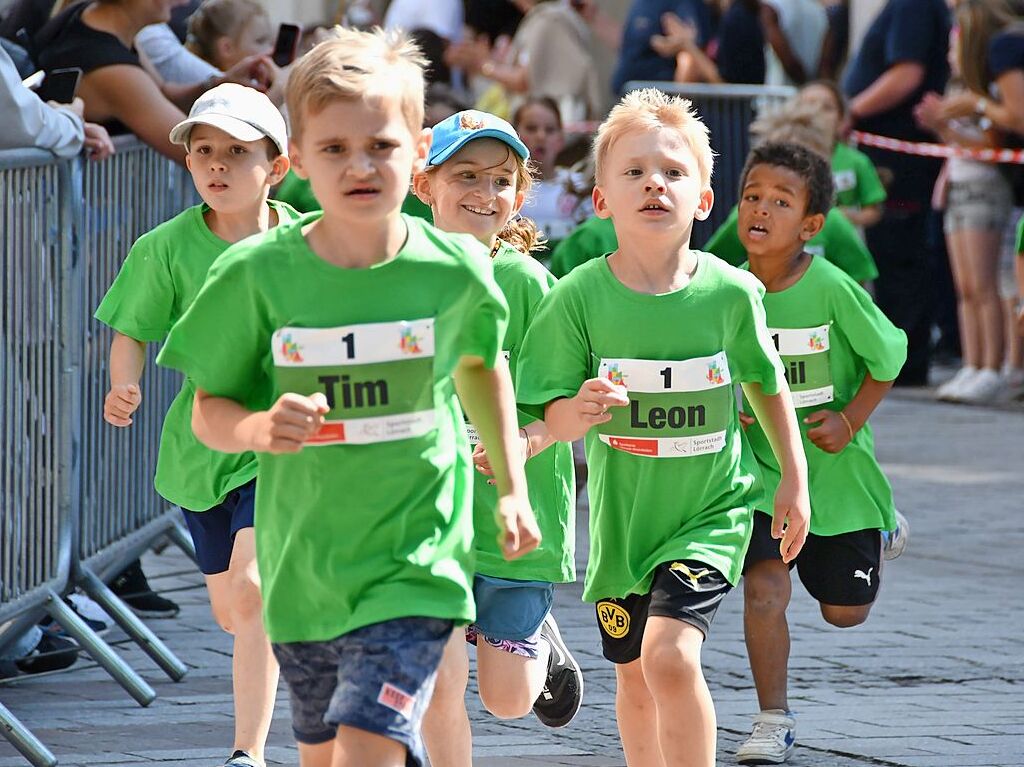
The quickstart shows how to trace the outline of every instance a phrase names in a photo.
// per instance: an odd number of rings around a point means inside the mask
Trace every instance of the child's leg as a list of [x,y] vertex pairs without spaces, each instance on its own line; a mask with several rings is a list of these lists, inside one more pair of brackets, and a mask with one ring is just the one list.
[[498,647],[480,636],[477,642],[478,685],[481,701],[490,713],[501,719],[511,719],[520,718],[530,713],[545,683],[550,649],[546,642],[540,640],[533,642],[533,657]]
[[357,728],[342,725],[338,727],[337,736],[333,745],[333,756],[330,767],[407,767],[407,749],[404,744],[385,736]]
[[805,544],[797,563],[797,572],[808,593],[818,601],[823,618],[832,625],[843,628],[859,625],[867,619],[880,588],[882,559],[880,530],[869,529],[829,536],[809,536],[809,545]]
[[464,629],[457,626],[446,646],[431,700],[423,721],[423,737],[432,767],[472,767],[472,740],[470,723],[465,703],[465,697],[469,674],[469,662]]
[[765,559],[747,565],[743,576],[744,594],[744,636],[760,710],[789,710],[787,693],[790,638],[786,616],[792,588],[789,567],[779,559]]
[[977,340],[980,344],[981,358],[979,367],[1001,372],[1005,351],[1003,306],[999,293],[998,280],[1002,238],[1002,231],[997,229],[968,228],[961,233],[967,256],[967,263],[970,276],[968,280],[973,294],[973,304],[977,325]]
[[616,664],[616,717],[627,765],[631,767],[666,767],[660,751],[657,714],[654,701],[644,676],[641,661],[637,659],[629,663]]

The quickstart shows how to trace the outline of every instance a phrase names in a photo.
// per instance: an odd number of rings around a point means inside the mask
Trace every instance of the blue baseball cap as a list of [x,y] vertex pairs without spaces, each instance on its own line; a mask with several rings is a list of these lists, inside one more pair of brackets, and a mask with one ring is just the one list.
[[445,162],[470,141],[481,138],[494,138],[506,144],[524,161],[529,159],[529,150],[519,137],[512,125],[500,118],[490,113],[474,110],[466,110],[457,113],[435,125],[432,130],[433,136],[427,166],[436,166]]

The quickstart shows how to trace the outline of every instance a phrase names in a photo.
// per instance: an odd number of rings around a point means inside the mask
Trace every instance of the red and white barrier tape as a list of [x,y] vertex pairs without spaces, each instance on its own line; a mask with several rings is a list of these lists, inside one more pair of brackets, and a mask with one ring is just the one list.
[[858,144],[879,148],[901,153],[932,157],[947,158],[953,157],[987,162],[1024,164],[1024,149],[973,149],[936,144],[901,140],[853,130],[849,137]]

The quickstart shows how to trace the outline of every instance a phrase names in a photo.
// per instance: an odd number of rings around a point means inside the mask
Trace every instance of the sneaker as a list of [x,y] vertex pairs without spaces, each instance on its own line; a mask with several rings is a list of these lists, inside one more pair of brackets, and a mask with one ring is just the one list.
[[540,631],[541,638],[549,644],[550,650],[546,683],[533,707],[534,713],[544,725],[554,728],[564,727],[571,722],[581,708],[584,684],[582,672],[578,664],[565,645],[553,616],[549,612],[542,625]]
[[998,400],[1005,386],[1005,382],[1001,374],[996,369],[986,368],[981,370],[957,391],[959,401],[971,404],[992,404]]
[[247,752],[242,750],[237,750],[223,763],[222,767],[265,767]]
[[179,613],[180,609],[176,603],[157,594],[152,590],[138,560],[132,563],[110,583],[111,590],[117,595],[140,617],[155,618],[173,618]]
[[978,373],[978,369],[972,366],[964,366],[958,370],[954,376],[943,384],[938,387],[935,393],[936,400],[944,401],[958,401],[960,390]]
[[899,557],[904,551],[908,542],[910,533],[910,527],[909,522],[905,516],[897,510],[896,515],[897,525],[895,529],[891,531],[882,531],[882,551],[884,560],[888,561]]
[[14,661],[19,672],[26,674],[33,674],[59,670],[67,668],[74,664],[77,659],[79,647],[77,643],[71,640],[44,632],[37,646],[28,655]]
[[783,764],[791,754],[795,743],[795,719],[791,712],[785,712],[779,709],[762,711],[755,716],[752,733],[737,751],[737,761],[741,764]]

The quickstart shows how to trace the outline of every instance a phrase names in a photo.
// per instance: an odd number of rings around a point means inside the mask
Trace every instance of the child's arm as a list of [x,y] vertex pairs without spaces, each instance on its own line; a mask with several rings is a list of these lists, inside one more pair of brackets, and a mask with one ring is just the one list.
[[855,433],[861,429],[873,412],[892,387],[894,381],[878,381],[869,374],[865,374],[864,380],[854,397],[842,411],[824,409],[813,412],[803,420],[808,424],[820,424],[808,431],[807,436],[819,448],[830,453],[839,453],[851,442]]
[[882,204],[866,205],[860,208],[852,207],[844,207],[840,208],[841,211],[853,225],[865,228],[869,228],[873,226],[881,220],[883,213]]
[[540,532],[529,503],[523,464],[518,457],[519,448],[515,406],[511,376],[503,360],[499,360],[494,368],[488,368],[481,357],[462,356],[455,373],[454,378],[461,403],[489,453],[499,495],[497,511],[499,526],[503,531],[501,545],[506,559],[513,559],[534,549],[540,544]]
[[225,453],[264,452],[277,454],[298,452],[324,423],[324,414],[329,410],[325,395],[318,392],[309,397],[291,393],[283,394],[268,411],[251,411],[232,399],[214,396],[197,388],[193,407],[192,428],[197,438],[209,448]]
[[[519,440],[522,458],[524,463],[542,452],[557,442],[551,435],[544,420],[536,420],[519,429]],[[487,451],[482,444],[477,444],[474,450],[472,458],[475,467],[486,476],[493,477],[493,471]],[[491,479],[487,484],[495,485],[495,481]]]
[[119,332],[115,332],[110,351],[110,389],[105,398],[103,415],[105,420],[112,425],[119,427],[127,427],[133,422],[131,417],[141,403],[142,396],[139,384],[145,364],[146,344]]
[[772,536],[777,539],[781,538],[780,551],[784,562],[789,563],[798,555],[803,546],[809,528],[810,512],[807,477],[807,466],[795,413],[788,388],[783,386],[779,393],[774,395],[766,395],[759,384],[742,384],[744,393],[764,431],[781,470],[781,478],[774,501]]
[[547,404],[545,411],[545,421],[550,434],[558,441],[572,442],[583,437],[592,426],[609,421],[612,417],[607,411],[609,407],[628,406],[629,400],[625,387],[615,384],[604,378],[593,378],[584,382],[575,396],[557,399]]

